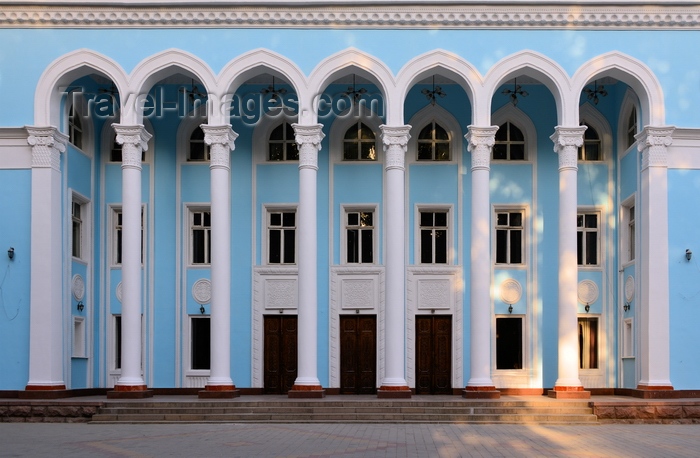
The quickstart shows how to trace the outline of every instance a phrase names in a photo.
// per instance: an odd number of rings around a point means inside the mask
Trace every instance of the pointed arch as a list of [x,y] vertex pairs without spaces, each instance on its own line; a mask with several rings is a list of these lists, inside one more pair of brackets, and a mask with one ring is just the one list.
[[518,162],[535,162],[537,153],[537,130],[531,118],[521,110],[509,103],[494,112],[491,118],[491,125],[500,126],[509,121],[516,125],[523,132],[525,139],[525,161]]
[[61,117],[61,102],[65,93],[64,89],[74,81],[85,76],[96,73],[112,81],[121,96],[128,91],[128,78],[121,66],[111,59],[95,51],[88,49],[80,49],[61,56],[52,62],[45,70],[40,77],[35,91],[34,106],[34,123],[38,126],[59,126]]
[[336,117],[329,130],[329,150],[328,152],[331,156],[331,162],[339,163],[343,161],[343,144],[346,132],[359,121],[369,127],[375,135],[375,145],[378,157],[377,161],[371,161],[374,163],[381,163],[384,161],[380,126],[383,122],[381,118],[374,112],[367,110],[367,115],[360,117],[351,115],[349,110],[347,110]]
[[[450,135],[450,160],[444,163],[454,163],[461,164],[463,152],[462,141],[465,133],[458,121],[455,119],[454,115],[439,105],[428,105],[420,110],[410,119],[409,123],[411,126],[409,143],[408,144],[408,154],[406,158],[406,163],[413,163],[417,162],[418,140],[419,132],[429,123],[434,121],[446,130]],[[430,163],[435,164],[435,162]]]
[[663,126],[665,122],[665,111],[663,91],[658,80],[650,68],[640,61],[620,52],[611,52],[596,57],[583,64],[576,72],[572,80],[572,91],[576,96],[580,94],[586,84],[595,79],[606,77],[611,77],[623,82],[631,88],[639,99],[641,113],[642,125]]
[[506,81],[520,75],[525,75],[536,79],[549,89],[555,100],[557,111],[557,120],[559,125],[571,126],[576,125],[578,113],[578,96],[574,99],[571,94],[569,77],[562,67],[553,60],[534,51],[527,50],[506,57],[499,61],[490,69],[485,78],[485,94],[486,104],[481,106],[479,112],[475,113],[474,120],[475,125],[488,125],[487,117],[491,110],[491,99],[496,90]]

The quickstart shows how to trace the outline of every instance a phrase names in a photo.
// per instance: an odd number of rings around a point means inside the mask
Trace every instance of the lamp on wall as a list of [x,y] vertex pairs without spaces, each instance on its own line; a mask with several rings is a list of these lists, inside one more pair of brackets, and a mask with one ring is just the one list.
[[689,261],[691,260],[692,256],[692,251],[690,249],[686,249],[685,254],[686,260]]
[[590,311],[590,304],[587,303],[584,308],[587,313]]
[[79,312],[81,312],[83,311],[85,306],[84,305],[82,301],[79,301],[76,307]]
[[202,305],[201,304],[199,309],[201,314],[204,315],[206,311],[205,307]]
[[631,309],[631,304],[630,302],[626,302],[623,307],[624,311],[627,312]]
[[513,106],[517,106],[518,102],[518,96],[526,97],[530,94],[521,88],[521,86],[517,84],[517,77],[514,80],[514,86],[513,90],[508,89],[502,90],[502,94],[510,96],[510,99]]
[[13,247],[10,247],[7,252],[8,254],[9,259],[12,260],[14,257],[14,251],[15,251]]
[[435,86],[435,77],[433,74],[432,79],[432,91],[424,88],[421,92],[430,102],[433,107],[437,102],[437,97],[444,98],[447,94],[442,90],[441,86]]
[[277,104],[282,98],[279,96],[286,94],[287,90],[283,88],[277,89],[275,87],[275,78],[273,75],[272,80],[272,84],[267,88],[262,90],[260,94],[266,95],[270,95],[269,101],[273,104]]
[[352,87],[349,86],[346,92],[342,94],[352,98],[354,104],[366,93],[367,93],[367,89],[365,88],[356,89],[355,74],[353,74],[353,78]]
[[584,91],[587,95],[588,100],[592,100],[595,106],[599,101],[599,95],[602,97],[606,97],[608,94],[603,85],[599,87],[597,85],[597,79],[594,83],[594,89],[585,88]]
[[513,310],[513,307],[511,303],[508,308],[509,314],[512,314]]

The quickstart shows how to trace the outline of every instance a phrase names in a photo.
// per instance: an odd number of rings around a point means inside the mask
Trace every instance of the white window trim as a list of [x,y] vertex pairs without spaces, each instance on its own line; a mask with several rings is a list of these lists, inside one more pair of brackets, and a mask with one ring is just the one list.
[[[193,219],[193,213],[198,212],[211,212],[211,205],[208,203],[185,203],[185,214],[186,216],[184,232],[187,237],[187,256],[185,264],[187,268],[211,268],[211,259],[206,263],[193,263],[193,239],[192,235]],[[211,244],[211,234],[210,234],[209,242]]]
[[198,161],[192,161],[188,160],[190,153],[190,138],[195,129],[203,124],[208,124],[208,117],[196,115],[193,110],[184,118],[178,127],[176,135],[176,141],[177,157],[180,164],[195,165],[209,165],[209,160]]
[[256,125],[252,135],[253,158],[254,164],[279,165],[298,165],[298,161],[268,161],[269,147],[269,139],[272,131],[284,122],[291,124],[297,123],[297,116],[289,116],[284,109],[283,111],[273,116],[267,114],[260,119]]
[[[362,267],[378,265],[379,254],[378,251],[379,227],[378,204],[341,204],[341,216],[342,220],[339,226],[341,231],[340,238],[340,247],[341,265]],[[347,214],[354,212],[373,212],[373,233],[372,242],[373,248],[373,262],[369,263],[347,263]]]
[[579,116],[581,124],[586,123],[595,129],[599,136],[601,144],[601,152],[600,150],[601,159],[597,161],[586,160],[586,161],[579,160],[578,163],[590,163],[597,164],[604,163],[612,158],[612,130],[610,125],[606,118],[588,102],[587,102],[579,107]]
[[[203,315],[187,315],[188,321],[188,335],[187,339],[188,345],[188,349],[187,354],[188,360],[185,366],[187,368],[185,372],[185,377],[198,377],[210,375],[211,369],[192,369],[193,355],[193,328],[192,323],[194,319],[199,319],[206,318],[210,319],[210,327],[211,325],[211,317],[207,314]],[[210,368],[211,366],[211,358],[210,360]]]
[[[597,318],[597,335],[598,339],[597,346],[597,358],[598,368],[579,368],[579,374],[582,376],[600,376],[603,372],[606,365],[604,360],[603,345],[604,340],[602,335],[603,331],[603,317],[598,314],[585,313],[587,314],[578,314],[577,319],[577,328],[578,326],[578,318]],[[580,366],[580,361],[578,361],[578,365]]]
[[[491,336],[492,336],[492,373],[497,377],[517,377],[517,379],[510,382],[517,386],[521,386],[523,377],[530,378],[530,357],[528,331],[528,318],[526,314],[520,314],[514,313],[512,314],[495,314],[493,320]],[[522,328],[521,332],[522,366],[520,369],[497,369],[497,318],[520,318]]]
[[[429,104],[417,112],[408,123],[411,127],[406,160],[407,164],[424,166],[449,165],[460,164],[462,161],[462,141],[464,132],[461,127],[452,114],[439,105],[434,105]],[[430,122],[435,122],[446,130],[450,138],[450,160],[446,161],[424,160],[418,160],[418,136],[422,129]]]
[[620,264],[623,269],[635,264],[636,258],[636,251],[631,257],[630,250],[630,237],[629,222],[630,208],[635,207],[635,233],[633,234],[634,238],[635,251],[639,244],[638,217],[639,214],[636,203],[635,195],[632,195],[621,203],[620,211],[621,213],[620,218],[621,224],[619,238],[619,255],[621,260]]
[[622,325],[621,354],[621,358],[626,359],[631,358],[631,359],[635,358],[635,352],[634,323],[634,319],[630,317],[623,320]]
[[[87,264],[91,256],[92,212],[91,203],[88,198],[74,191],[70,191],[71,198],[70,203],[71,207],[70,214],[70,238],[70,252],[73,261]],[[72,256],[73,252],[73,248],[72,225],[73,221],[72,212],[72,206],[74,202],[79,204],[81,208],[81,215],[80,219],[81,223],[80,238],[81,243],[80,252],[80,257]]]
[[631,146],[627,146],[627,139],[628,121],[633,108],[635,108],[637,112],[637,134],[641,131],[643,121],[642,119],[639,100],[634,92],[631,88],[628,88],[620,105],[621,107],[619,114],[618,123],[617,141],[619,154],[619,160],[631,152],[634,152],[637,144],[635,141]]
[[[330,140],[331,160],[335,163],[345,165],[363,165],[383,163],[384,159],[384,154],[381,137],[381,130],[382,120],[374,112],[370,112],[368,106],[362,111],[369,114],[367,116],[363,116],[359,119],[351,114],[349,109],[339,115],[333,123],[329,133]],[[347,131],[352,125],[356,125],[359,120],[371,129],[375,134],[375,148],[377,152],[377,160],[372,161],[364,160],[354,160],[350,161],[344,160],[344,138]]]
[[[456,249],[454,245],[454,206],[451,204],[415,204],[414,227],[414,265],[442,267],[447,266],[453,266]],[[421,257],[421,245],[420,232],[421,228],[420,221],[420,214],[423,212],[447,212],[447,232],[448,236],[447,243],[447,263],[422,263],[420,259]]]
[[[116,215],[122,212],[122,205],[109,205],[109,215],[108,219],[109,237],[110,267],[115,268],[121,268],[123,263],[117,263],[116,223],[117,221]],[[142,253],[141,266],[144,266],[148,252],[146,242],[147,242],[148,224],[147,204],[142,204],[141,208],[142,214]],[[123,245],[123,238],[122,240],[122,247]]]
[[537,132],[534,124],[528,115],[521,110],[508,103],[492,114],[491,120],[491,124],[499,127],[506,122],[510,122],[520,129],[525,138],[525,160],[492,160],[493,154],[491,154],[490,159],[491,163],[496,164],[506,164],[513,165],[535,163],[537,148]]
[[72,358],[87,358],[86,348],[87,344],[85,318],[83,317],[73,316],[73,325]]
[[94,126],[89,111],[89,107],[85,97],[71,91],[68,94],[63,107],[63,131],[68,136],[70,130],[69,119],[72,102],[75,101],[75,115],[80,117],[82,138],[81,140],[82,146],[78,147],[69,141],[68,144],[72,146],[75,150],[84,154],[88,157],[92,157],[94,146]]
[[[492,258],[491,263],[495,269],[527,269],[529,265],[529,244],[530,216],[529,207],[525,205],[504,205],[498,204],[492,206],[491,219],[492,217],[491,229],[492,249],[491,254]],[[517,212],[519,211],[523,213],[523,233],[521,245],[522,245],[522,263],[517,264],[509,263],[496,263],[497,243],[496,245],[497,213],[504,212]]]
[[[275,204],[273,205],[263,205],[263,219],[261,224],[263,233],[262,238],[263,243],[261,247],[261,265],[269,266],[288,267],[298,265],[298,246],[299,242],[298,237],[298,229],[299,223],[298,219],[299,215],[298,210],[298,204]],[[288,212],[293,210],[296,214],[295,219],[295,263],[269,263],[269,223],[270,213],[279,212]]]
[[[602,270],[605,263],[603,258],[605,250],[602,249],[604,241],[603,236],[605,226],[603,218],[604,213],[601,208],[593,206],[579,206],[577,209],[577,216],[583,214],[597,214],[598,218],[597,237],[597,264],[591,265],[582,264],[577,266],[580,271],[590,271],[592,270],[597,271]],[[579,231],[577,226],[577,237]]]

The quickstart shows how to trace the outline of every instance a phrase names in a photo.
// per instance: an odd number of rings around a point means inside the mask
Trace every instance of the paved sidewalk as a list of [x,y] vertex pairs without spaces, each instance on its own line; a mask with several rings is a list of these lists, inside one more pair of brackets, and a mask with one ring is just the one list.
[[0,457],[53,457],[60,456],[83,457],[154,457],[158,456],[187,457],[439,457],[539,457],[543,456],[580,457],[696,457],[700,455],[700,425],[626,425],[618,424],[590,426],[492,425],[315,424],[194,424],[158,425],[112,425],[29,423],[0,423]]

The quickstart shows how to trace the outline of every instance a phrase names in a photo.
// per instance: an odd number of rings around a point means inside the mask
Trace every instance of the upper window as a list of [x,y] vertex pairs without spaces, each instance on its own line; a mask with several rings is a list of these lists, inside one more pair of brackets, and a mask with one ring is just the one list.
[[577,216],[577,260],[579,266],[594,266],[599,264],[599,248],[599,213],[579,213]]
[[348,161],[377,161],[376,142],[376,137],[374,132],[368,126],[361,122],[358,122],[348,129],[344,138],[344,145],[343,160]]
[[295,264],[296,260],[296,210],[286,210],[284,211],[270,211],[268,214],[267,228],[268,242],[268,264]]
[[522,264],[524,256],[524,213],[521,209],[517,211],[496,211],[496,264]]
[[272,131],[269,138],[269,148],[268,161],[298,161],[299,157],[298,147],[296,143],[294,130],[291,124],[284,122]]
[[374,262],[374,238],[375,230],[374,221],[374,212],[370,210],[366,211],[356,210],[349,210],[345,212],[346,235],[346,262],[349,264],[370,264]]
[[433,121],[422,129],[418,136],[418,155],[417,159],[421,161],[450,161],[450,140],[449,135],[445,129]]
[[627,224],[627,231],[626,235],[627,239],[626,248],[627,261],[631,261],[635,259],[635,253],[636,249],[635,242],[636,233],[635,212],[635,205],[631,205],[625,208]]
[[207,265],[211,263],[211,214],[209,209],[203,210],[193,210],[190,211],[190,233],[191,237],[190,256],[191,264],[203,265]]
[[495,143],[493,149],[493,160],[525,160],[525,138],[521,130],[509,121],[500,126],[495,136]]
[[635,135],[637,134],[638,130],[638,125],[637,112],[636,107],[633,106],[627,121],[627,143],[626,147],[628,148],[632,146],[636,141]]
[[419,215],[420,219],[420,262],[423,264],[446,264],[448,260],[448,212],[444,210],[439,211],[421,210]]
[[600,134],[590,125],[584,122],[584,124],[587,128],[584,134],[584,143],[578,150],[578,160],[583,161],[598,161],[602,160],[602,150]]
[[80,149],[82,149],[82,141],[83,133],[82,124],[80,119],[80,115],[76,111],[73,104],[70,109],[68,121],[68,126],[69,140],[71,144]]
[[80,259],[82,256],[83,246],[82,248],[83,236],[82,234],[83,230],[83,205],[80,203],[74,200],[71,207],[72,211],[72,244],[71,248],[73,257]]
[[[121,209],[115,209],[113,213],[113,264],[122,264],[122,243],[123,239],[122,235],[123,231],[123,217]],[[142,207],[141,216],[141,261],[143,264],[144,231],[144,213]]]
[[201,127],[199,125],[191,134],[189,142],[189,148],[187,158],[188,161],[206,161],[210,160],[209,147],[204,140],[204,133]]

